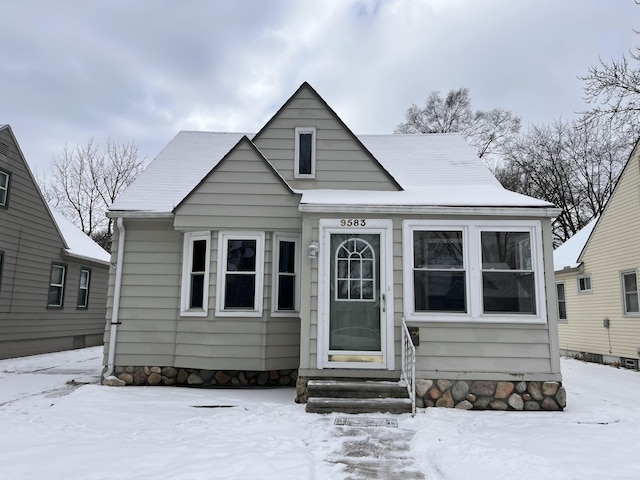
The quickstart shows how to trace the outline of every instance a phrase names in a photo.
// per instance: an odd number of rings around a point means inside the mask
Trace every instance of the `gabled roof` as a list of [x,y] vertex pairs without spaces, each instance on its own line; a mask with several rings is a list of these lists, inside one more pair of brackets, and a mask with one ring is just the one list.
[[106,264],[110,263],[110,254],[101,247],[80,229],[69,220],[60,212],[50,207],[51,212],[59,230],[62,235],[67,246],[65,250],[65,254],[78,258]]
[[580,263],[579,259],[584,248],[597,222],[597,217],[588,223],[587,225],[577,232],[554,251],[553,257],[554,261],[554,271],[559,272],[565,269],[574,269],[579,267]]
[[50,207],[45,200],[26,159],[14,134],[9,124],[0,124],[0,131],[7,130],[10,135],[27,172],[31,179],[32,183],[44,206],[48,210],[54,226],[57,230],[63,243],[65,244],[65,254],[82,259],[98,263],[109,264],[110,260],[110,254],[103,249],[92,239],[59,212]]

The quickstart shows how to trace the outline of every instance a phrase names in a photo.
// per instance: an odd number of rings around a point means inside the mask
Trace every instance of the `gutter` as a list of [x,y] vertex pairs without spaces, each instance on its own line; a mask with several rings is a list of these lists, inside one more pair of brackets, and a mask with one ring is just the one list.
[[117,328],[120,323],[119,318],[119,313],[120,295],[122,282],[123,262],[125,239],[124,219],[120,216],[117,220],[117,225],[119,233],[118,242],[118,249],[116,265],[114,293],[111,320],[107,368],[103,375],[105,379],[113,374],[114,370],[115,354],[117,335]]

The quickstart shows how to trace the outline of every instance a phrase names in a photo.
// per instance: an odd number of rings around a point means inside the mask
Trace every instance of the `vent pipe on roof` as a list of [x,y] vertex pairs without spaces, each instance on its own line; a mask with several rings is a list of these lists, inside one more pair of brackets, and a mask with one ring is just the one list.
[[117,328],[120,323],[119,318],[119,311],[120,295],[122,280],[123,262],[125,239],[124,219],[120,216],[117,220],[117,225],[119,233],[118,242],[118,247],[115,278],[114,292],[112,310],[110,329],[108,359],[107,368],[103,375],[104,380],[113,375],[114,370],[115,354],[117,334]]

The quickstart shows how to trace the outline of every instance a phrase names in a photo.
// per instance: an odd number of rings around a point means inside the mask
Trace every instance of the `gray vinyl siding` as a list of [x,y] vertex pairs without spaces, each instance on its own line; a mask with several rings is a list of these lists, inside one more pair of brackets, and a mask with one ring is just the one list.
[[[496,324],[472,322],[457,323],[445,322],[408,322],[409,326],[419,327],[420,344],[416,349],[416,376],[424,378],[448,378],[489,379],[501,380],[516,377],[530,380],[549,379],[559,379],[559,360],[550,352],[557,351],[557,338],[555,316],[549,309],[554,306],[547,304],[548,322],[542,325],[507,323]],[[311,285],[303,297],[310,299],[303,307],[303,314],[311,321],[304,325],[301,334],[301,374],[311,376],[343,376],[398,377],[401,364],[400,338],[403,307],[402,221],[407,217],[394,217],[393,222],[393,264],[395,361],[396,371],[383,371],[335,369],[317,369],[318,294],[317,261],[303,261],[305,277],[311,278]],[[304,219],[305,233],[303,243],[319,238],[318,221],[320,216],[310,215]],[[545,241],[550,227],[548,220],[543,220],[543,237]],[[537,272],[548,277],[551,263],[545,258],[545,272]],[[548,257],[551,249],[544,248]],[[358,215],[364,218],[374,217]]]
[[[0,209],[0,249],[4,254],[0,292],[0,359],[48,352],[101,344],[104,325],[108,267],[101,264],[76,260],[63,254],[64,244],[31,174],[8,129],[1,129],[0,140],[10,146],[8,157],[0,155],[0,168],[11,172],[9,207]],[[47,302],[52,261],[67,266],[63,309],[47,309]],[[76,309],[81,266],[92,270],[89,301],[89,309]]]
[[[303,89],[270,121],[267,127],[253,141],[274,167],[294,189],[343,189],[366,190],[398,190],[393,181],[379,164],[367,154],[363,148],[344,127],[331,111],[309,90]],[[294,179],[295,127],[316,127],[316,172],[315,179]]]

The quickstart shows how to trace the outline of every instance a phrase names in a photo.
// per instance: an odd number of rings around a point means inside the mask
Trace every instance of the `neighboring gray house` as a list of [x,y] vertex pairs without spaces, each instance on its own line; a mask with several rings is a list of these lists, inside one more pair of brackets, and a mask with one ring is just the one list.
[[[113,205],[109,214],[116,222],[113,247],[118,263],[110,278],[107,329],[105,335],[105,382],[144,384],[238,385],[297,384],[297,401],[308,401],[307,410],[339,409],[358,412],[336,396],[354,397],[362,384],[344,381],[366,379],[373,390],[386,384],[375,380],[392,380],[411,394],[418,391],[417,404],[485,409],[563,409],[565,392],[561,385],[554,290],[552,248],[550,218],[559,212],[551,204],[504,190],[459,134],[355,136],[312,87],[305,82],[256,135],[181,131]],[[381,399],[380,409],[394,410]],[[415,344],[415,362],[409,335]]]
[[6,358],[50,352],[101,344],[105,318],[107,286],[110,255],[64,217],[47,206],[9,125],[0,125],[0,358]]

